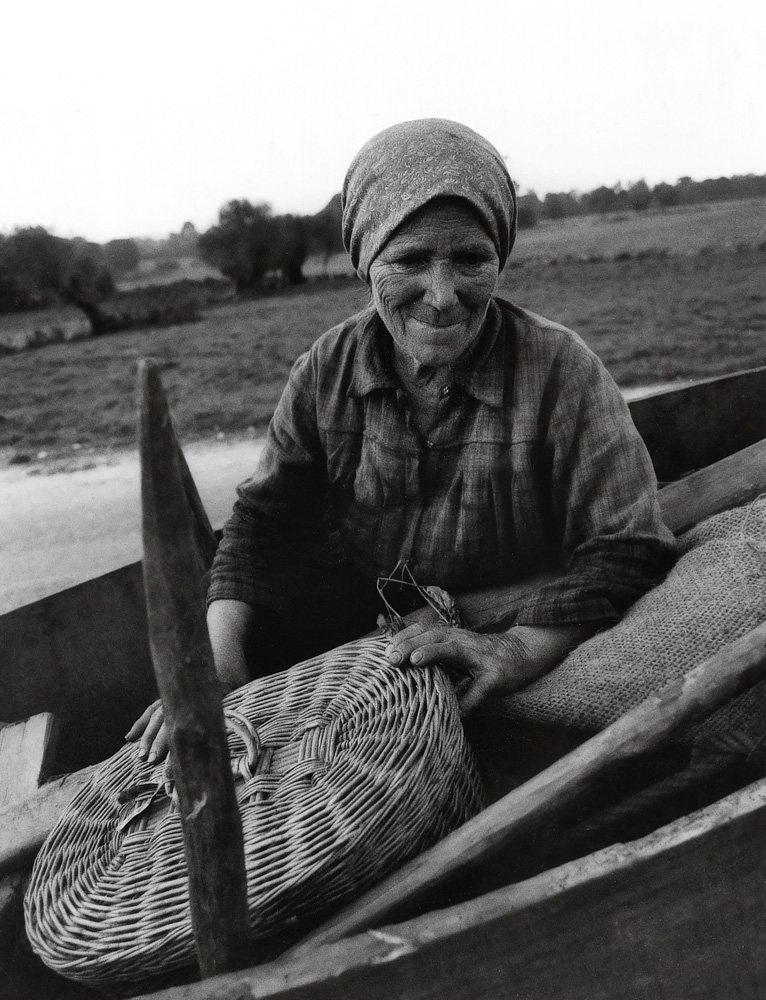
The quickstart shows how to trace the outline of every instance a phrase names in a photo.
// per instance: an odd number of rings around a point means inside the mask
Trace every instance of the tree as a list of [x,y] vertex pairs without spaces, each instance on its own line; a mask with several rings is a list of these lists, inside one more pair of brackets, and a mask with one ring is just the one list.
[[311,250],[321,255],[326,266],[331,256],[335,253],[343,251],[341,194],[337,193],[320,212],[306,219],[306,228]]
[[545,195],[543,202],[543,213],[547,219],[557,219],[581,214],[582,208],[576,195],[572,192],[550,192]]
[[0,243],[0,268],[6,288],[15,289],[19,299],[27,299],[38,305],[59,301],[71,303],[82,309],[89,317],[94,335],[107,332],[109,325],[98,304],[115,291],[111,275],[104,262],[104,256],[101,246],[82,240],[68,240],[53,236],[40,226],[18,230]]
[[620,201],[619,192],[614,188],[607,187],[603,185],[582,196],[583,202],[588,211],[606,214],[610,212],[618,211],[620,207]]
[[303,283],[305,279],[302,268],[308,254],[308,241],[305,221],[297,215],[276,216],[272,221],[271,253],[270,258],[271,270],[279,270],[289,285],[293,286]]
[[642,211],[647,209],[651,203],[652,197],[652,193],[645,181],[641,179],[629,187],[627,194],[628,203],[631,208],[636,211]]
[[89,319],[93,336],[99,336],[111,332],[114,328],[113,322],[101,309],[100,302],[114,293],[114,284],[108,269],[102,266],[92,257],[83,257],[60,291],[62,298],[81,309]]
[[234,283],[238,293],[254,289],[268,269],[268,222],[271,216],[270,206],[265,203],[254,205],[245,200],[232,200],[222,207],[219,213],[219,222],[199,237],[199,248],[203,260],[217,268]]
[[519,228],[530,228],[535,226],[543,213],[543,205],[537,195],[533,190],[518,198],[518,209],[517,220]]
[[302,267],[308,252],[308,245],[305,221],[295,216],[272,216],[270,206],[264,203],[254,205],[246,200],[231,200],[220,210],[218,224],[199,237],[199,247],[202,258],[232,280],[239,293],[251,291],[262,285],[265,275],[269,272],[279,272],[286,283],[293,285],[304,281]]
[[197,256],[199,249],[198,245],[199,235],[193,223],[187,221],[183,225],[179,233],[171,233],[167,239],[160,255],[169,259],[176,259],[184,257],[193,257]]
[[115,239],[105,243],[104,250],[106,263],[110,270],[116,273],[129,273],[137,268],[140,258],[138,246],[134,239]]
[[677,188],[667,183],[662,182],[655,186],[652,193],[654,199],[660,207],[665,208],[677,205],[679,200],[679,194]]

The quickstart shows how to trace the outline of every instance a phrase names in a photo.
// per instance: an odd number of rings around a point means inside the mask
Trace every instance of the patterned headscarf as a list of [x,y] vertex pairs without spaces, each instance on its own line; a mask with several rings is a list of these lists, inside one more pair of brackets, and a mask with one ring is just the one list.
[[502,157],[488,141],[467,126],[444,119],[421,119],[397,124],[372,137],[356,155],[347,172],[342,193],[342,229],[344,245],[360,278],[368,282],[370,266],[401,223],[433,198],[458,197],[467,200],[479,215],[498,252],[501,268],[505,265],[516,236],[516,193]]

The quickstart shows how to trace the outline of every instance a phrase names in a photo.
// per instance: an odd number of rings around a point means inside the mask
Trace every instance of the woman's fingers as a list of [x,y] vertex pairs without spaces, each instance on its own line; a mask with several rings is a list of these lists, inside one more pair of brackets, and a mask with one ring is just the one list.
[[425,666],[439,662],[446,666],[467,670],[482,666],[487,656],[492,654],[494,645],[492,639],[464,629],[459,629],[445,625],[427,626],[419,625],[410,627],[393,638],[387,649],[389,661],[401,666],[408,662],[417,666]]
[[125,740],[131,742],[136,741],[145,731],[156,710],[161,706],[161,701],[158,699],[149,706],[136,721],[126,735]]
[[431,658],[434,647],[441,647],[451,639],[450,633],[458,632],[447,625],[428,626],[421,624],[417,624],[408,627],[393,637],[386,650],[389,661],[395,665],[405,665],[408,661],[422,665],[432,662]]
[[167,756],[169,747],[168,733],[160,700],[157,700],[148,707],[125,736],[127,741],[135,741],[140,739],[139,755],[142,759],[146,759],[151,763],[161,761]]
[[168,756],[169,750],[169,741],[168,728],[164,720],[155,738],[147,758],[148,762],[153,763],[163,761]]
[[456,686],[461,712],[466,715],[476,710],[491,697],[502,691],[511,691],[519,685],[522,649],[505,635],[485,635],[444,625],[430,626],[416,625],[404,630],[393,638],[387,649],[389,661],[400,666],[408,663],[420,667],[438,663],[449,671],[458,671],[464,677]]
[[140,741],[139,755],[151,763],[164,759],[167,755],[168,747],[167,727],[164,720],[164,716],[161,706],[154,713],[146,728]]

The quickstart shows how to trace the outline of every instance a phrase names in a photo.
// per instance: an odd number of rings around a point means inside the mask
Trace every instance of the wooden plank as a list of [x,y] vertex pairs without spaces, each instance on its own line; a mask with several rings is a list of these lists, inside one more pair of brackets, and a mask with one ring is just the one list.
[[762,440],[674,483],[670,484],[659,492],[660,505],[665,522],[675,533],[679,534],[710,516],[743,504],[752,500],[766,491],[766,440]]
[[40,712],[53,712],[60,720],[61,730],[54,770],[59,773],[73,771],[109,757],[122,745],[125,732],[150,702],[157,697],[150,657],[140,563],[136,563],[0,616],[0,685],[3,721],[17,721]]
[[32,860],[57,821],[76,794],[97,770],[97,765],[46,783],[34,794],[0,810],[0,876],[24,867]]
[[306,937],[292,952],[299,955],[310,949],[411,913],[417,904],[451,879],[465,877],[498,853],[572,806],[581,796],[630,759],[655,749],[681,727],[701,717],[766,676],[766,623],[728,645],[680,679],[671,682],[595,736],[493,804],[424,853],[411,861]]
[[[617,846],[524,883],[503,889],[464,904],[325,946],[301,958],[274,962],[235,974],[152,994],[154,1000],[264,1000],[270,998],[321,1000],[360,996],[368,1000],[440,1000],[566,997],[570,1000],[611,1000],[616,996],[647,1000],[658,997],[699,998],[761,998],[766,990],[766,906],[761,888],[766,870],[761,849],[766,833],[766,786],[761,782],[636,842]],[[543,878],[548,882],[542,890],[534,884]]]
[[58,723],[53,713],[40,713],[20,722],[4,725],[0,729],[0,810],[14,802],[27,797],[36,791],[44,774],[48,773],[55,751],[58,728]]
[[201,576],[207,556],[197,548],[198,525],[185,491],[179,450],[156,366],[144,360],[139,363],[140,440],[145,591],[152,658],[167,725],[187,863],[191,920],[202,977],[244,966],[248,952],[249,930],[243,838],[225,731],[221,694],[207,628]]
[[575,887],[604,877],[614,872],[623,871],[641,861],[650,859],[685,842],[698,838],[738,817],[766,808],[766,779],[762,779],[696,812],[683,816],[635,841],[617,843],[524,880],[480,896],[458,905],[432,912],[399,925],[399,932],[406,931],[408,937],[425,941],[455,933],[469,925],[479,925],[500,916],[516,912]]
[[766,366],[757,369],[700,381],[690,386],[658,393],[629,403],[632,418],[647,446],[659,480],[667,482],[713,463],[766,437]]

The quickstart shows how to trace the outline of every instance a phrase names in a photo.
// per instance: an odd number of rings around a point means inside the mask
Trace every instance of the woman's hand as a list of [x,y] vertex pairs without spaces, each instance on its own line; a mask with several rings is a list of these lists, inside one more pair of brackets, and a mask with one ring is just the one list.
[[569,651],[594,633],[594,625],[517,626],[503,633],[482,634],[441,624],[433,625],[414,624],[393,637],[386,650],[389,661],[394,665],[419,667],[438,663],[450,672],[458,672],[464,678],[455,685],[462,714],[470,714],[491,699],[509,694],[547,672],[560,662]]
[[134,742],[140,738],[139,757],[151,763],[162,760],[167,756],[169,743],[167,727],[165,723],[161,700],[158,699],[150,705],[133,725],[126,735],[125,740],[129,742]]
[[[245,643],[253,614],[251,606],[238,601],[214,601],[209,607],[207,617],[208,630],[213,653],[216,673],[219,680],[222,696],[247,682],[249,674],[244,651]],[[169,748],[169,734],[161,703],[159,699],[149,706],[126,734],[126,741],[134,742],[140,739],[139,756],[151,763],[162,761],[167,756]]]

